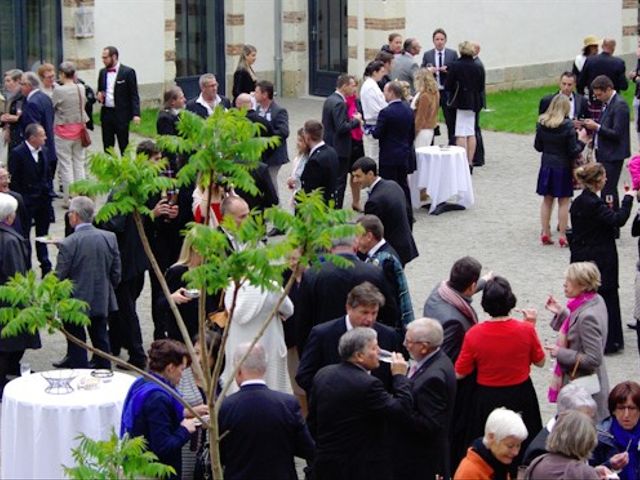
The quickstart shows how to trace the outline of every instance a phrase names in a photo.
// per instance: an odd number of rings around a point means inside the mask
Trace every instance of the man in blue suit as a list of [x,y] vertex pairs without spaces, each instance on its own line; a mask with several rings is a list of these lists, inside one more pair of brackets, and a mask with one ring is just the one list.
[[37,75],[32,72],[25,72],[22,77],[21,82],[21,92],[25,99],[22,108],[22,112],[19,120],[23,139],[27,139],[26,128],[31,124],[36,123],[42,126],[46,134],[46,146],[48,151],[51,164],[49,174],[51,179],[53,179],[57,162],[55,147],[53,127],[54,123],[54,109],[50,97],[40,90],[40,81]]
[[301,413],[297,400],[291,395],[271,390],[266,385],[264,378],[267,366],[266,353],[261,345],[257,344],[249,351],[250,343],[245,343],[238,346],[234,354],[234,361],[236,365],[249,350],[248,355],[236,374],[235,380],[240,387],[239,391],[224,400],[219,413],[219,428],[223,438],[221,442],[221,454],[225,478],[229,480],[242,479],[269,479],[298,480],[293,457],[298,457],[311,461],[315,452],[315,446]]
[[414,115],[408,104],[403,101],[403,93],[401,85],[397,82],[393,81],[386,84],[384,90],[384,96],[389,105],[380,111],[376,125],[372,132],[373,137],[379,140],[380,151],[379,156],[379,173],[382,178],[395,181],[401,186],[405,194],[407,205],[412,204],[407,180],[413,153],[413,144],[415,137]]
[[[10,152],[8,164],[12,182],[13,189],[22,196],[29,216],[28,224],[23,226],[27,239],[29,239],[32,220],[35,225],[36,236],[43,236],[48,235],[50,222],[51,198],[50,192],[51,162],[48,149],[45,144],[47,139],[47,135],[43,127],[35,122],[25,128],[25,141],[16,147]],[[43,276],[51,270],[51,263],[48,256],[47,246],[42,243],[36,243],[36,252],[42,271]]]

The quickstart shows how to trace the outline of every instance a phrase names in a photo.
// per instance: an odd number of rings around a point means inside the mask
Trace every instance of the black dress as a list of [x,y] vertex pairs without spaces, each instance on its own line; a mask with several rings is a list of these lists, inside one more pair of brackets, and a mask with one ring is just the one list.
[[618,211],[609,208],[597,194],[585,188],[580,195],[574,200],[570,209],[572,232],[570,244],[571,254],[571,263],[585,261],[593,261],[598,267],[601,274],[601,286],[598,291],[605,301],[608,313],[608,332],[605,353],[612,353],[624,347],[618,291],[618,255],[616,245],[616,238],[620,227],[624,225],[630,216],[632,201],[632,197],[627,195],[623,198],[621,206]]
[[233,99],[233,103],[235,106],[235,101],[238,96],[242,93],[250,93],[255,90],[257,81],[253,78],[248,70],[244,69],[239,69],[234,72],[233,81],[232,93]]

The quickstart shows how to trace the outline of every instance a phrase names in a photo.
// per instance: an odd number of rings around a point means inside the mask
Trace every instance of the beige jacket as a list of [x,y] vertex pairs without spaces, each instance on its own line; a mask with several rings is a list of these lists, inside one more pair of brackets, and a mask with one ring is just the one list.
[[84,109],[86,100],[85,95],[85,90],[83,86],[78,84],[69,84],[65,85],[58,85],[53,89],[52,100],[55,111],[55,125],[60,125],[76,123],[85,123],[88,119]]

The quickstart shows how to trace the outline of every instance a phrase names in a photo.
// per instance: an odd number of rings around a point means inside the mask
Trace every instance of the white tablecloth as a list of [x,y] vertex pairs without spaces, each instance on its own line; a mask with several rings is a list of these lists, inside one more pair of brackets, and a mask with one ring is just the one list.
[[413,208],[420,208],[419,190],[425,187],[432,200],[430,210],[432,212],[441,203],[456,197],[457,203],[465,207],[470,207],[474,202],[473,188],[465,149],[457,146],[451,146],[446,149],[442,149],[438,146],[416,148],[417,171],[410,175],[409,182]]
[[73,370],[77,377],[71,382],[74,392],[63,395],[55,395],[44,392],[49,383],[38,373],[18,378],[6,385],[3,396],[0,441],[1,460],[0,478],[5,479],[51,479],[64,478],[62,465],[74,466],[71,450],[79,444],[75,439],[81,432],[95,440],[109,439],[112,427],[119,434],[121,413],[125,397],[135,377],[115,371],[110,383],[100,383],[95,390],[81,390],[77,388],[80,378],[90,375],[91,369]]

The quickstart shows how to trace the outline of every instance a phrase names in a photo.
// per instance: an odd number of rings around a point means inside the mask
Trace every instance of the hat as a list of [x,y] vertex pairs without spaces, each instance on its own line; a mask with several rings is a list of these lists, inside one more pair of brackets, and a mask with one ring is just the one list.
[[591,46],[593,45],[598,47],[600,43],[600,39],[594,35],[589,35],[584,38],[583,43],[583,47]]

